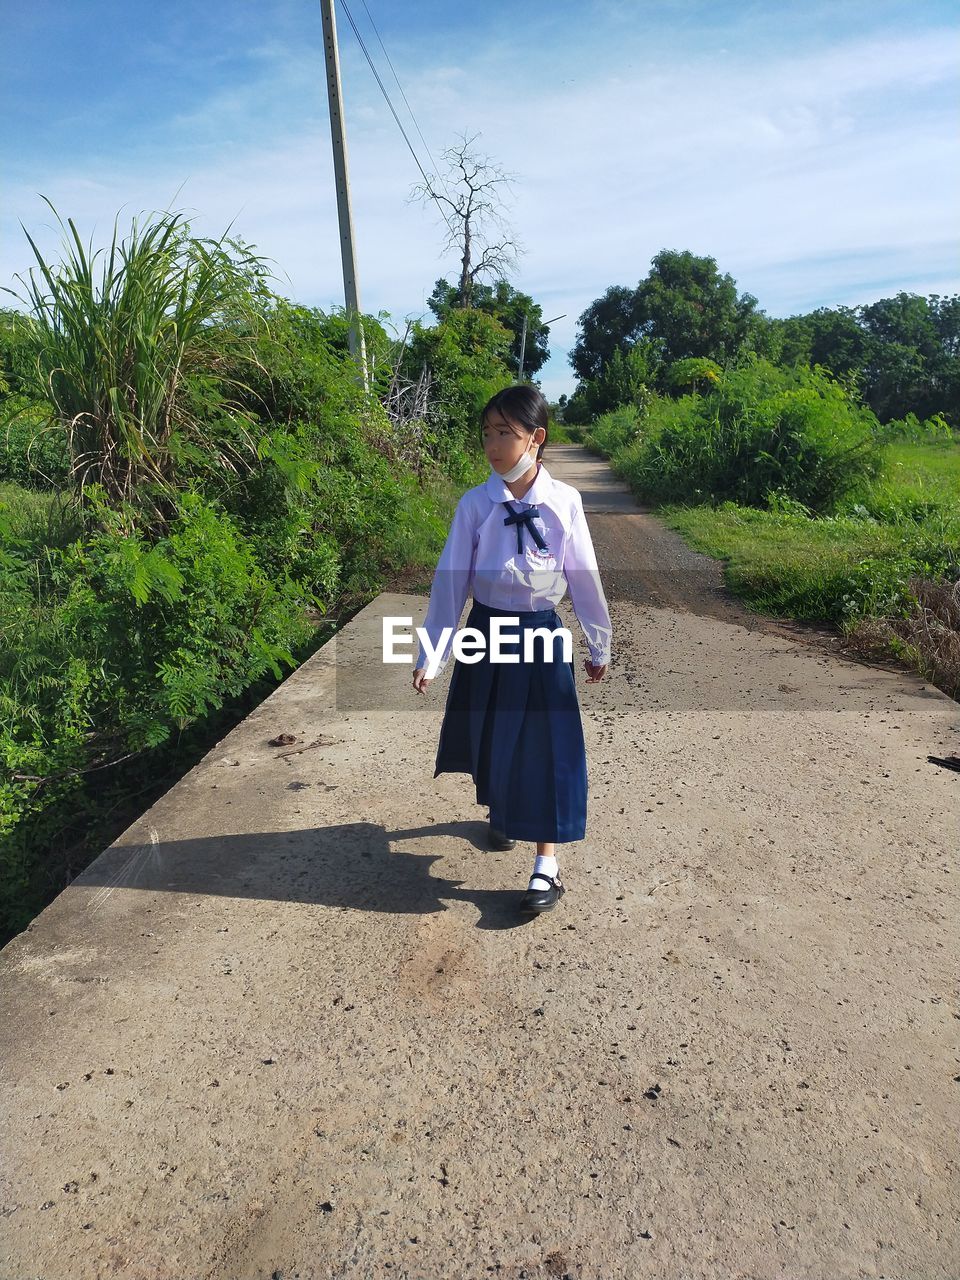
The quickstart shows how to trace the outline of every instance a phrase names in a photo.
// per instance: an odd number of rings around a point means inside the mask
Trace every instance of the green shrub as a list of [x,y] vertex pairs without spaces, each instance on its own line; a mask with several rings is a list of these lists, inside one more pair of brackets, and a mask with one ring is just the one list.
[[19,823],[82,786],[82,770],[158,746],[269,671],[277,678],[297,663],[290,650],[309,639],[313,630],[305,615],[305,591],[282,570],[266,574],[228,517],[191,492],[181,494],[178,514],[165,537],[153,545],[123,529],[129,513],[114,513],[96,488],[89,491],[105,527],[60,549],[46,549],[40,558],[11,527],[9,513],[1,511],[0,614],[5,643],[0,654],[0,763],[0,837],[4,837],[0,897],[16,889],[8,880],[24,870],[24,850],[8,839]]
[[876,432],[877,442],[888,443],[903,441],[915,444],[951,444],[957,442],[958,438],[941,412],[921,421],[915,413],[910,412],[902,419],[892,419],[882,424]]
[[636,440],[639,436],[641,415],[638,406],[625,404],[596,418],[583,432],[584,442],[588,447],[608,456],[613,455]]
[[428,420],[436,439],[436,459],[450,474],[454,473],[465,446],[479,439],[481,410],[493,394],[514,382],[513,376],[506,362],[513,335],[492,316],[476,308],[452,309],[442,322],[430,328],[416,325],[401,362],[401,372],[413,382],[426,370],[431,380],[431,406]]
[[[177,465],[185,456],[221,472],[236,468],[239,459],[256,453],[250,434],[251,417],[227,400],[227,387],[235,382],[225,370],[250,364],[264,296],[264,262],[236,240],[209,241],[192,237],[178,213],[159,213],[141,229],[135,219],[129,236],[118,247],[116,224],[109,253],[94,272],[99,249],[88,258],[71,218],[64,229],[64,258],[60,264],[48,264],[27,232],[38,265],[29,272],[25,302],[31,310],[16,326],[28,353],[23,363],[24,391],[38,402],[49,400],[51,421],[59,423],[67,441],[71,479],[79,488],[98,483],[118,509],[122,503],[136,516],[141,509],[160,528],[175,494]],[[217,414],[208,412],[212,395],[218,396]]]
[[744,505],[765,506],[772,495],[790,497],[814,512],[830,511],[846,491],[878,473],[881,463],[872,435],[874,415],[853,403],[845,389],[820,369],[782,369],[756,357],[742,367],[730,369],[707,394],[652,398],[641,420],[638,438],[613,459],[643,500],[655,502],[720,502],[728,499]]
[[51,407],[22,395],[12,395],[0,401],[0,480],[14,481],[20,485],[37,489],[59,488],[67,483],[70,470],[70,458],[67,433],[59,421],[51,421]]
[[[407,422],[395,422],[378,400],[397,352],[376,319],[364,317],[368,359],[374,364],[373,391],[365,391],[349,351],[346,317],[294,306],[265,289],[259,260],[234,241],[198,242],[169,214],[110,250],[99,282],[74,230],[66,263],[54,269],[37,256],[46,290],[30,276],[33,313],[0,330],[0,465],[0,928],[2,936],[21,926],[58,889],[55,854],[70,847],[62,832],[92,827],[106,799],[123,801],[122,783],[174,752],[181,735],[201,734],[251,691],[282,679],[318,639],[315,610],[347,614],[383,588],[385,573],[436,562],[458,489],[481,482],[488,470],[478,441],[479,411],[492,393],[513,380],[502,358],[511,336],[487,313],[460,313],[414,338],[431,380],[427,414]],[[52,403],[30,398],[52,377]]]

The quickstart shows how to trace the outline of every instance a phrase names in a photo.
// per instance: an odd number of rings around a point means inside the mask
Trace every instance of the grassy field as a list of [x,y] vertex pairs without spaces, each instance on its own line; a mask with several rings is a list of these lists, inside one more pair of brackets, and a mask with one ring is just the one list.
[[716,507],[673,504],[658,508],[658,515],[700,551],[725,560],[727,585],[752,607],[774,615],[841,624],[857,616],[896,609],[911,572],[923,568],[924,549],[950,544],[960,549],[960,441],[939,444],[893,444],[885,450],[885,470],[874,484],[850,498],[842,515],[814,518],[791,510],[768,511],[725,503]]
[[813,621],[840,621],[841,603],[854,570],[865,561],[896,557],[901,542],[895,528],[854,519],[811,520],[805,516],[757,510],[728,503],[717,508],[672,506],[658,508],[657,515],[686,538],[695,549],[725,561],[725,578],[732,591],[760,612]]
[[942,493],[954,502],[960,501],[960,441],[955,440],[950,442],[917,444],[907,443],[897,443],[887,446],[887,461],[891,479],[900,484],[931,488]]

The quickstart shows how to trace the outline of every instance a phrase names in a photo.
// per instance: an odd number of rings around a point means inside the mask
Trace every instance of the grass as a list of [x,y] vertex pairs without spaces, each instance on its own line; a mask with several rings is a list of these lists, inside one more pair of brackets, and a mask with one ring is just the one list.
[[[28,313],[15,318],[23,340],[31,352],[29,398],[51,402],[51,422],[67,434],[73,482],[82,490],[89,483],[99,483],[112,503],[145,501],[162,522],[164,508],[153,490],[171,489],[176,462],[189,453],[212,460],[224,472],[235,471],[238,452],[256,456],[252,416],[223,402],[216,430],[193,405],[204,379],[216,375],[222,385],[242,392],[249,389],[230,375],[235,363],[255,363],[255,336],[261,321],[251,280],[266,271],[261,260],[224,235],[219,242],[192,238],[180,214],[162,213],[141,229],[134,218],[130,236],[118,246],[116,224],[108,254],[96,269],[101,250],[86,252],[72,219],[66,223],[44,196],[64,230],[64,256],[59,266],[47,262],[26,232],[38,264],[21,280],[26,295],[5,289],[27,305]],[[228,419],[234,431],[226,444],[223,423]]]
[[804,516],[762,511],[729,503],[714,509],[708,506],[686,507],[675,504],[656,508],[659,519],[683,535],[696,550],[726,561],[725,578],[732,591],[760,612],[811,621],[840,621],[836,604],[856,564],[866,559],[897,556],[902,543],[896,529],[855,519],[814,520]]
[[790,511],[749,508],[728,502],[715,507],[672,504],[657,508],[657,515],[698,550],[725,561],[724,576],[729,588],[752,609],[774,616],[836,625],[857,649],[901,659],[952,697],[960,697],[960,634],[957,630],[960,585],[950,585],[960,574],[960,440],[942,442],[890,444],[885,451],[884,470],[872,484],[849,497],[840,515],[816,518]]
[[942,492],[955,502],[960,500],[960,440],[919,444],[904,442],[895,442],[887,447],[886,458],[890,480],[900,485],[929,487]]
[[69,491],[41,491],[21,486],[12,481],[0,481],[0,510],[14,536],[25,541],[39,554],[44,547],[65,547],[82,533],[82,520],[77,510],[73,494]]
[[577,442],[579,438],[579,429],[573,426],[553,421],[549,424],[548,442],[547,449],[551,443],[564,444]]

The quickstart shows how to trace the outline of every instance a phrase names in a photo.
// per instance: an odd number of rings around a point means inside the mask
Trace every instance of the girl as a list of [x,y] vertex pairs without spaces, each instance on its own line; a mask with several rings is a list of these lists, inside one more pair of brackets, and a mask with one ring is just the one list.
[[[588,683],[601,681],[609,663],[612,628],[579,490],[553,478],[540,461],[548,435],[548,405],[537,387],[520,383],[493,395],[481,414],[481,437],[492,474],[460,499],[433,580],[424,629],[437,656],[436,668],[427,676],[427,652],[421,645],[413,677],[414,690],[425,693],[431,677],[443,671],[469,589],[474,601],[466,625],[482,632],[485,643],[478,662],[455,661],[447,696],[434,777],[445,771],[471,773],[479,804],[489,806],[489,847],[507,851],[520,839],[536,842],[534,869],[519,909],[532,914],[552,908],[566,890],[560,879],[555,845],[582,839],[585,835],[587,783],[585,748],[572,661],[564,661],[557,639],[526,637],[524,631],[562,628],[556,609],[567,589],[591,656],[584,660]],[[501,647],[513,656],[506,662],[489,661],[491,619],[517,619],[503,624]],[[444,626],[451,629],[442,648],[438,646]]]

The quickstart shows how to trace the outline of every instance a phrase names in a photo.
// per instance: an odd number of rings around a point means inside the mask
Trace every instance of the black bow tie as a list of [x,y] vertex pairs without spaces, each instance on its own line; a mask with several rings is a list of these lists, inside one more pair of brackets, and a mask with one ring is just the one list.
[[516,524],[517,537],[517,552],[522,553],[522,527],[525,525],[541,552],[547,549],[547,543],[537,528],[533,525],[533,519],[539,516],[539,506],[533,505],[521,512],[515,510],[509,502],[503,503],[510,513],[504,521],[504,525]]

